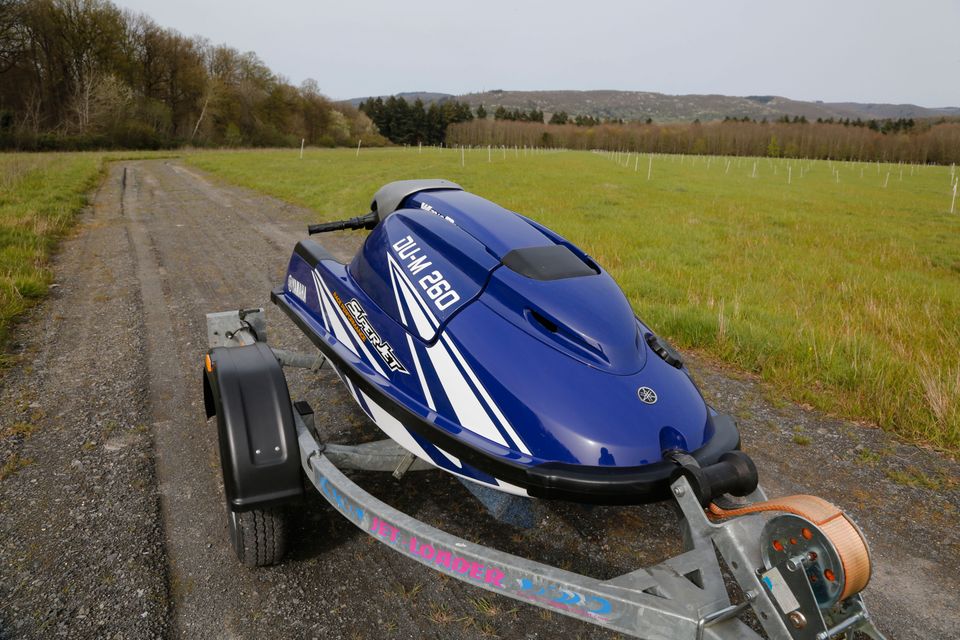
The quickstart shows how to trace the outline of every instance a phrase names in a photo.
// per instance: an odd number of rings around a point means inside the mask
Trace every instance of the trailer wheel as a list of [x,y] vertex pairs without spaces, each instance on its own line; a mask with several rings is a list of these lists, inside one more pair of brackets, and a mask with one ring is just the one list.
[[228,508],[228,518],[231,543],[238,558],[245,566],[252,567],[266,566],[279,563],[285,554],[286,546],[286,518],[281,508],[273,507],[240,512],[233,511]]

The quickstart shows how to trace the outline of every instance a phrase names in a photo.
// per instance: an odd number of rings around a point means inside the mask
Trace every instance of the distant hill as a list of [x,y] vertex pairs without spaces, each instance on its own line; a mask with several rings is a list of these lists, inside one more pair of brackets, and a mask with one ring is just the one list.
[[[881,104],[846,102],[829,103],[803,101],[777,96],[673,95],[659,93],[607,90],[581,91],[562,90],[554,91],[511,91],[496,90],[457,96],[442,93],[416,92],[397,94],[410,102],[419,98],[426,103],[455,99],[469,103],[474,108],[482,103],[489,112],[501,105],[506,108],[527,110],[534,108],[545,112],[548,118],[553,112],[564,111],[571,115],[588,115],[608,119],[636,120],[650,118],[658,122],[722,119],[726,116],[775,119],[784,116],[804,116],[808,119],[824,118],[879,119],[947,117],[960,117],[960,107],[928,108],[910,104]],[[356,98],[349,101],[355,106],[366,98]]]

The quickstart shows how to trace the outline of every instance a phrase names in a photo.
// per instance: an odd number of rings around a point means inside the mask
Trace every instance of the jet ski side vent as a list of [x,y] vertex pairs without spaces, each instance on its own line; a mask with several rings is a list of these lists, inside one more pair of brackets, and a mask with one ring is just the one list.
[[683,367],[684,362],[681,355],[667,342],[661,338],[652,333],[646,335],[646,341],[649,346],[659,357],[672,366],[679,369]]
[[542,332],[546,334],[554,341],[569,350],[604,364],[609,364],[609,359],[604,353],[601,346],[565,328],[534,309],[529,308],[524,311],[528,321]]
[[530,317],[550,332],[553,333],[557,333],[558,329],[557,325],[551,321],[535,311],[529,310]]

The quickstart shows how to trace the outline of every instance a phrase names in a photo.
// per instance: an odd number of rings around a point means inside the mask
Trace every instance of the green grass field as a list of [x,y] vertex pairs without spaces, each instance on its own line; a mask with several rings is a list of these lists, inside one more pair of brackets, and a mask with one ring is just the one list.
[[309,150],[301,161],[296,151],[223,152],[191,154],[186,161],[231,181],[314,209],[318,221],[366,213],[372,193],[386,181],[422,177],[442,177],[548,225],[586,249],[616,278],[642,318],[681,347],[693,348],[759,375],[797,400],[844,416],[869,420],[906,437],[956,452],[960,447],[960,214],[949,215],[951,168],[714,157],[654,156],[648,181],[649,158],[574,152],[533,153],[474,150],[466,152],[463,167],[459,150],[411,149]]
[[0,159],[0,343],[4,340],[11,320],[46,293],[51,276],[47,261],[56,241],[69,226],[76,212],[85,204],[88,193],[96,186],[102,168],[102,156],[94,154],[1,154]]
[[87,202],[88,196],[98,183],[106,160],[131,157],[154,157],[157,153],[58,153],[38,154],[0,153],[0,346],[4,343],[11,321],[45,294],[52,278],[47,263],[57,241],[68,230],[76,214]]

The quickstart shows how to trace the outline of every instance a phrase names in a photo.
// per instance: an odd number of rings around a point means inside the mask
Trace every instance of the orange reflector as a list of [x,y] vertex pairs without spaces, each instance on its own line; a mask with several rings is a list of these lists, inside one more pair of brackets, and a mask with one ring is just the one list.
[[803,528],[801,532],[804,539],[808,540],[812,539],[813,535],[811,530],[808,528]]
[[205,357],[205,367],[207,372],[212,372],[213,370],[213,366],[209,355],[208,353]]
[[773,546],[775,550],[779,552],[783,551],[784,548],[782,543],[778,540],[774,540],[773,542]]
[[829,569],[826,569],[824,573],[824,577],[829,581],[831,582],[835,581],[835,575],[833,571]]

